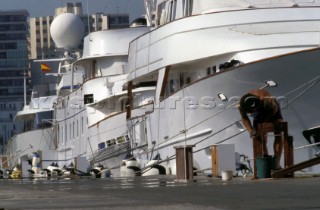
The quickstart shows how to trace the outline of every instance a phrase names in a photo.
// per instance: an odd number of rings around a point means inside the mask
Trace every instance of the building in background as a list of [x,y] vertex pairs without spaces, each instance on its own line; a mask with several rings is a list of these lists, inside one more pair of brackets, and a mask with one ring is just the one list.
[[[83,13],[82,3],[66,3],[65,7],[55,9],[55,17],[63,13],[72,13],[80,16],[83,21],[85,25],[85,30],[86,34],[91,32],[112,29],[129,27],[129,14],[108,14],[98,13],[90,15],[84,14]],[[63,54],[56,51],[53,41],[50,36],[50,27],[52,22],[54,18],[53,16],[48,16],[44,17],[40,17],[30,18],[30,59],[44,59],[56,57]],[[78,50],[81,51],[83,45],[80,45]]]
[[[25,101],[29,100],[29,97],[24,97],[30,95],[30,91],[31,83],[28,74],[29,70],[30,70],[28,50],[29,42],[28,18],[29,14],[26,10],[17,10],[15,11],[0,11],[0,152],[2,152],[10,137],[14,135],[18,130],[22,129],[22,124],[18,122],[13,122],[14,117],[17,112],[23,108]],[[24,94],[26,89],[26,95]]]

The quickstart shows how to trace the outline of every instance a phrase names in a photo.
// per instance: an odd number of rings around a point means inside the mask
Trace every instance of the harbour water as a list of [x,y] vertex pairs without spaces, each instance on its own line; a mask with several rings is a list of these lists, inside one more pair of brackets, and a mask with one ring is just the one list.
[[191,209],[250,209],[320,209],[320,205],[318,201],[320,184],[320,178],[316,177],[281,179],[274,179],[252,180],[250,178],[236,177],[229,181],[223,181],[219,178],[203,177],[195,177],[195,181],[182,183],[175,181],[175,176],[157,176],[153,177],[114,178],[98,179],[85,178],[77,179],[58,179],[54,180],[38,179],[29,180],[29,179],[16,180],[10,179],[4,179],[0,180],[0,209],[111,209],[182,209],[186,210]]

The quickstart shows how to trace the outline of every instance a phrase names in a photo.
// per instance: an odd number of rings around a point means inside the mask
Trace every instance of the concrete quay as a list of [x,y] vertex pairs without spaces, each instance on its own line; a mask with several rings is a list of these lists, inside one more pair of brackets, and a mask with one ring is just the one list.
[[73,179],[45,180],[47,179],[21,180],[0,179],[0,209],[5,209],[9,210],[16,209],[89,209],[163,209],[170,210],[181,209],[185,210],[202,209],[235,209],[239,210],[258,209],[320,209],[319,195],[320,193],[320,177],[316,177],[252,180],[250,178],[236,177],[229,181],[223,181],[219,178],[201,177],[195,177],[195,182],[175,182],[175,176],[157,176],[153,177],[112,178],[102,179],[93,179],[89,178]]

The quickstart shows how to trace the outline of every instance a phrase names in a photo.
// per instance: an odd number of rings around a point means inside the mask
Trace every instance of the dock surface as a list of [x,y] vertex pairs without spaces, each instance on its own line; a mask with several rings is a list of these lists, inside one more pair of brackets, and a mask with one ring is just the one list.
[[49,180],[43,179],[35,180],[16,180],[4,179],[0,180],[0,209],[78,209],[164,209],[169,210],[181,209],[185,210],[204,209],[233,209],[242,210],[263,209],[320,209],[319,195],[320,193],[320,177],[295,178],[252,180],[249,178],[238,177],[234,178],[230,181],[223,181],[219,178],[201,177],[195,177],[196,182],[175,182],[175,176],[158,176],[154,177],[111,178],[103,179],[89,179],[91,178]]

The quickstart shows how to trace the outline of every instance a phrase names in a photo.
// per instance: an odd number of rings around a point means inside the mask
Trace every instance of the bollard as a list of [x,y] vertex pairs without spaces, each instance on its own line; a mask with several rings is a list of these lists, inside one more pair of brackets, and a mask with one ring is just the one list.
[[176,181],[178,182],[182,182],[193,181],[193,153],[192,148],[195,146],[193,145],[184,145],[180,146],[176,146],[174,147],[176,151]]

